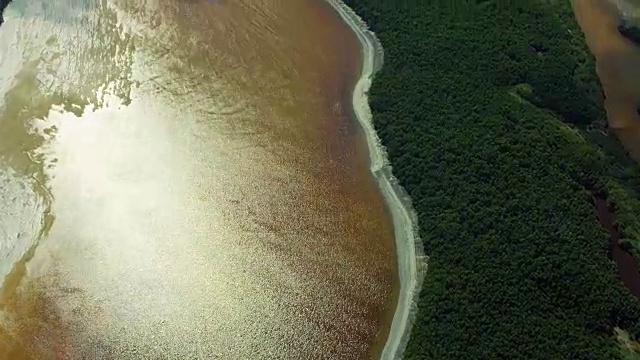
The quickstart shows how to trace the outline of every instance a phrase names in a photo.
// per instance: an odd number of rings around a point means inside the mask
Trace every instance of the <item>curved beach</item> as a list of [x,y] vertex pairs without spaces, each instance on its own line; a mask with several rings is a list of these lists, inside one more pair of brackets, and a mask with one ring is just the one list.
[[[93,2],[61,1],[47,6],[44,0],[13,0],[0,33],[4,57],[0,87],[4,100],[0,125],[0,198],[5,204],[0,232],[0,258],[8,253],[7,276],[1,290],[0,359],[46,358],[56,352],[73,359],[109,357],[123,360],[145,358],[189,358],[253,359],[267,358],[356,360],[380,355],[390,327],[398,291],[392,221],[377,184],[371,179],[362,135],[350,121],[351,94],[361,62],[360,43],[328,4],[314,0],[285,2],[140,2],[133,0]],[[55,221],[40,238],[40,194],[31,190],[39,180],[50,191]],[[18,169],[6,175],[9,165]]]
[[401,358],[408,339],[417,308],[417,301],[422,280],[426,270],[427,257],[423,254],[421,241],[418,234],[417,215],[411,203],[411,199],[392,174],[392,169],[387,157],[386,151],[375,130],[367,96],[373,77],[383,64],[383,47],[375,35],[355,12],[340,0],[327,0],[358,37],[363,50],[363,61],[361,75],[354,89],[352,101],[357,120],[365,134],[370,158],[370,170],[376,181],[391,214],[393,221],[400,287],[397,305],[387,340],[381,355],[381,359],[394,359]]

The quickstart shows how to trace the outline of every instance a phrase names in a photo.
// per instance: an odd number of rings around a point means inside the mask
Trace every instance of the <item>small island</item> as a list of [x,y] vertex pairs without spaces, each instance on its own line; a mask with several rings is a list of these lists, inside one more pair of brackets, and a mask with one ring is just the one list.
[[632,24],[627,21],[623,20],[619,26],[617,27],[619,32],[625,37],[640,47],[640,27],[634,24]]

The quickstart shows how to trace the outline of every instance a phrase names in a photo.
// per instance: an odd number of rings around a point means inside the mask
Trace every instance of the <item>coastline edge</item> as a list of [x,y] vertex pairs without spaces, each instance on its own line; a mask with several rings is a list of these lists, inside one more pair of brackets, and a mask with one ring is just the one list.
[[386,150],[375,130],[368,100],[368,93],[375,73],[382,68],[384,53],[381,43],[365,22],[349,7],[341,0],[326,0],[356,35],[362,47],[363,59],[361,74],[353,91],[352,104],[357,120],[365,135],[370,159],[370,172],[374,177],[392,217],[400,287],[397,304],[388,337],[380,357],[381,360],[401,359],[408,342],[411,328],[415,320],[420,290],[427,268],[428,257],[423,252],[422,242],[419,236],[417,214],[412,205],[411,198],[392,173],[392,168],[387,156]]

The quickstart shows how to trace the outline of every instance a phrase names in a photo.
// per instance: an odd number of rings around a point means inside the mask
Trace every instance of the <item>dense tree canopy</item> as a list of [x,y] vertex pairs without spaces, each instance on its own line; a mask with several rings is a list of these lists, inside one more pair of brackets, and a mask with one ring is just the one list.
[[0,25],[4,22],[3,13],[5,9],[9,4],[12,1],[10,0],[0,0]]
[[622,355],[613,333],[616,326],[628,330],[634,338],[640,335],[640,304],[619,281],[615,264],[608,257],[608,235],[596,218],[591,192],[600,191],[616,204],[620,228],[631,243],[638,242],[638,207],[639,171],[615,139],[607,134],[601,88],[582,34],[573,17],[569,0],[455,0],[349,0],[345,1],[366,20],[379,37],[385,49],[385,66],[376,76],[369,96],[376,128],[387,149],[396,176],[411,195],[418,214],[425,251],[431,258],[420,298],[420,309],[405,356],[409,359],[615,359]]

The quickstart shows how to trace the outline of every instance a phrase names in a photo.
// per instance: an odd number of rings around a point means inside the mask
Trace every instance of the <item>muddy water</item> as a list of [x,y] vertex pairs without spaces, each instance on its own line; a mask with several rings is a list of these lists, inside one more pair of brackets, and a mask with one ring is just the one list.
[[611,259],[616,263],[618,270],[618,274],[622,282],[636,298],[640,298],[640,269],[637,262],[630,253],[623,249],[620,245],[620,234],[615,223],[615,215],[609,207],[605,198],[598,194],[593,194],[596,207],[596,211],[598,219],[603,228],[609,233],[610,246],[609,247]]
[[357,41],[322,0],[281,1],[65,0],[55,2],[16,0],[8,7],[0,35],[0,274],[4,279],[0,293],[0,358],[13,359],[257,359],[261,358],[326,359],[367,358],[384,341],[385,319],[394,305],[395,261],[392,230],[381,199],[369,174],[366,148],[350,116],[350,93],[360,61]]
[[640,162],[640,118],[637,108],[640,103],[640,48],[619,34],[617,28],[621,19],[621,12],[618,8],[617,3],[628,13],[633,9],[640,6],[628,2],[600,0],[581,0],[573,2],[574,11],[577,19],[586,37],[587,43],[596,60],[598,74],[603,86],[605,97],[605,105],[610,127],[635,159]]

